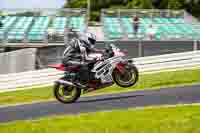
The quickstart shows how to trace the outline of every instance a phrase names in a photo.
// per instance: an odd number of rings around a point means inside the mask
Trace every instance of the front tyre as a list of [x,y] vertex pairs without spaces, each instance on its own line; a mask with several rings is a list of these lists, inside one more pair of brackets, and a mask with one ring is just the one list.
[[119,72],[119,70],[115,69],[114,70],[112,74],[114,82],[119,86],[122,87],[130,87],[136,84],[138,80],[139,75],[138,72],[137,68],[135,66],[131,65],[128,65],[123,68],[123,73]]
[[54,95],[59,102],[60,100],[60,102],[65,104],[69,103],[73,103],[74,102],[80,97],[81,93],[81,89],[73,86],[69,86],[63,85],[57,82],[54,85]]

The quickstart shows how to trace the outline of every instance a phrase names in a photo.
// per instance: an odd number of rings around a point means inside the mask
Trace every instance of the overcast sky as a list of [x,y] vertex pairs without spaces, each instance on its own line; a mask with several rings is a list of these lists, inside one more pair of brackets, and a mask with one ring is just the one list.
[[2,8],[6,9],[9,8],[7,9],[13,8],[11,9],[16,8],[29,8],[27,9],[34,8],[60,8],[64,5],[65,1],[66,0],[0,0],[0,9],[4,9]]

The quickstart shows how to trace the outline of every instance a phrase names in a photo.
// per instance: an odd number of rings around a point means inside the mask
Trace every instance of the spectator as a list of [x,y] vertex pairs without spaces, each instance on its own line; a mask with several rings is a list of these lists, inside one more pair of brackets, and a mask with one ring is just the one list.
[[47,29],[48,39],[53,40],[56,33],[54,29],[50,27]]
[[149,39],[152,40],[154,39],[157,31],[156,27],[152,24],[150,24],[148,29],[147,29],[146,33]]
[[138,32],[139,26],[139,22],[140,24],[139,19],[140,18],[136,15],[134,15],[133,18],[133,28],[134,34],[136,37]]

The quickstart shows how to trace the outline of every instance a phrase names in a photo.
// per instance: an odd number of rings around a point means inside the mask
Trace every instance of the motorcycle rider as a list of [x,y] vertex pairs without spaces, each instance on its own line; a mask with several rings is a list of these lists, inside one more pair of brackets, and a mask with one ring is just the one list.
[[78,38],[75,38],[71,40],[69,44],[67,44],[67,48],[65,50],[63,54],[63,58],[62,63],[66,66],[78,66],[80,67],[80,71],[76,74],[76,80],[78,75],[78,80],[74,81],[75,84],[80,86],[82,87],[86,87],[87,82],[88,84],[89,76],[89,68],[88,64],[96,60],[98,58],[94,58],[88,57],[88,53],[93,52],[95,51],[94,46],[96,42],[96,36],[93,34],[88,32],[84,34],[83,33],[78,35]]

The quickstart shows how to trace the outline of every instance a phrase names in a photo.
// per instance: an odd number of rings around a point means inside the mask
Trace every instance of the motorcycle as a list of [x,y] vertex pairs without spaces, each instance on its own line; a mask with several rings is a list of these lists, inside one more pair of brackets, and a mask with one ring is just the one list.
[[139,76],[137,67],[134,64],[133,60],[131,59],[123,59],[123,57],[127,56],[127,52],[125,51],[120,50],[115,44],[110,44],[104,49],[106,50],[102,52],[92,53],[87,56],[94,57],[100,57],[104,59],[102,60],[97,60],[90,64],[89,81],[88,79],[87,87],[82,87],[77,85],[72,81],[76,81],[75,76],[71,76],[77,73],[80,69],[79,67],[75,67],[71,66],[66,67],[62,64],[58,64],[50,65],[49,66],[65,72],[65,76],[55,81],[54,86],[54,94],[57,100],[63,103],[71,103],[76,102],[79,97],[80,97],[82,92],[84,93],[88,93],[96,90],[103,89],[107,87],[112,86],[115,82],[118,86],[123,87],[129,87],[135,85],[138,80],[138,76]]

